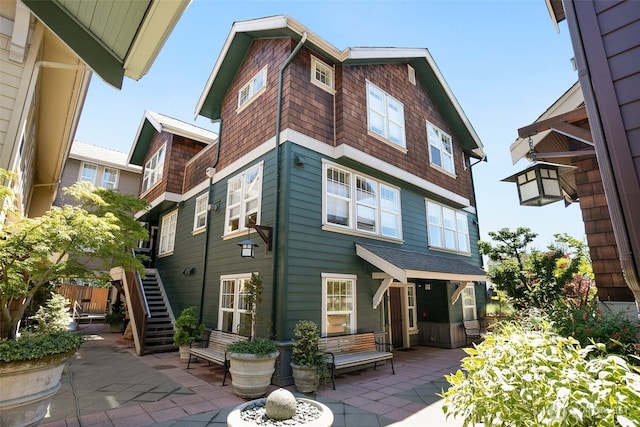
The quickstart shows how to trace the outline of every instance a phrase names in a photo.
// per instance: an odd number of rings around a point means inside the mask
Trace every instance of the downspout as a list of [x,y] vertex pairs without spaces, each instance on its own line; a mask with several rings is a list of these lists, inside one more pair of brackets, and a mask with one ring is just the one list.
[[[278,232],[279,203],[280,183],[280,176],[279,169],[280,159],[279,152],[281,119],[283,75],[284,71],[293,59],[307,39],[307,33],[303,32],[301,39],[283,64],[279,68],[276,117],[275,152],[274,158],[275,164],[275,202],[272,238],[273,257],[272,262],[272,280],[274,291],[272,307],[272,325],[278,325],[275,315],[283,310],[283,305],[284,301],[280,301],[279,294],[285,295],[284,283],[278,285],[278,246],[277,242]],[[276,339],[281,339],[277,331],[274,331]],[[280,293],[280,286],[282,289]]]
[[222,128],[222,119],[216,120],[219,124],[217,146],[215,159],[211,166],[212,169],[211,173],[206,173],[209,177],[208,192],[208,202],[206,220],[205,236],[204,241],[202,264],[202,277],[199,316],[200,323],[204,323],[203,318],[204,303],[206,279],[207,266],[210,230],[211,224],[211,204],[213,189],[213,178],[215,173],[215,169],[219,161],[220,155]]

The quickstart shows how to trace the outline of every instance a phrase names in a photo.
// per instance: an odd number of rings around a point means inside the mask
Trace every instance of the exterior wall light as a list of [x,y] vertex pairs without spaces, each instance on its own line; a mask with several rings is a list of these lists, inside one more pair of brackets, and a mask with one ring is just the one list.
[[244,258],[254,258],[254,248],[259,246],[256,243],[249,239],[247,239],[243,241],[238,243],[239,246],[241,246],[241,256]]

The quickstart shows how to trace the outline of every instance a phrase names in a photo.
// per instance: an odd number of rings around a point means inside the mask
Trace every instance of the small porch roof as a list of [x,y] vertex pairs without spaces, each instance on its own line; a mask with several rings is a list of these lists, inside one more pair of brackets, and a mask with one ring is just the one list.
[[[378,268],[400,283],[406,283],[411,279],[431,279],[457,281],[487,281],[487,276],[484,270],[459,259],[431,254],[364,243],[356,243],[356,255]],[[381,284],[373,299],[374,308],[378,305],[384,292],[391,285],[392,279],[385,279]]]

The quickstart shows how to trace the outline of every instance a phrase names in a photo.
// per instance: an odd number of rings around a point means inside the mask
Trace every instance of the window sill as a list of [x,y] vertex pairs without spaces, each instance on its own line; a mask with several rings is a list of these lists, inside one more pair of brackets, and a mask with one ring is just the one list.
[[198,229],[195,229],[192,231],[192,235],[197,235],[202,233],[206,231],[206,226]]
[[157,255],[157,258],[163,258],[173,255],[174,252],[172,251],[168,252],[167,252],[160,254]]
[[357,236],[378,240],[396,243],[404,243],[404,241],[401,237],[397,238],[387,237],[374,234],[366,233],[358,231],[352,229],[344,228],[327,224],[322,225],[322,230],[332,232]]
[[472,254],[469,252],[462,252],[444,248],[432,246],[428,245],[428,249],[435,251],[452,254],[458,255],[471,257]]
[[440,166],[434,163],[430,162],[430,166],[434,169],[451,177],[455,179],[457,179],[457,175],[453,172],[448,171]]
[[368,135],[369,135],[390,146],[404,153],[405,155],[408,151],[407,148],[400,145],[388,139],[381,135],[370,130],[368,130]]

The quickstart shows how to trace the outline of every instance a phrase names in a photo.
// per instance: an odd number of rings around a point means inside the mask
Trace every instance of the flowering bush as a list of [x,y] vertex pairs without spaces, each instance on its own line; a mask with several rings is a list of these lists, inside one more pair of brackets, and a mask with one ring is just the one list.
[[446,377],[451,387],[440,395],[444,398],[443,410],[447,416],[456,416],[463,420],[464,427],[481,423],[485,426],[621,426],[625,427],[640,426],[640,372],[622,358],[614,355],[588,356],[596,347],[601,355],[605,347],[601,344],[583,348],[574,338],[561,336],[554,331],[549,321],[530,321],[527,326],[511,322],[503,322],[498,329],[475,348],[465,350],[469,356],[462,359],[462,369]]

